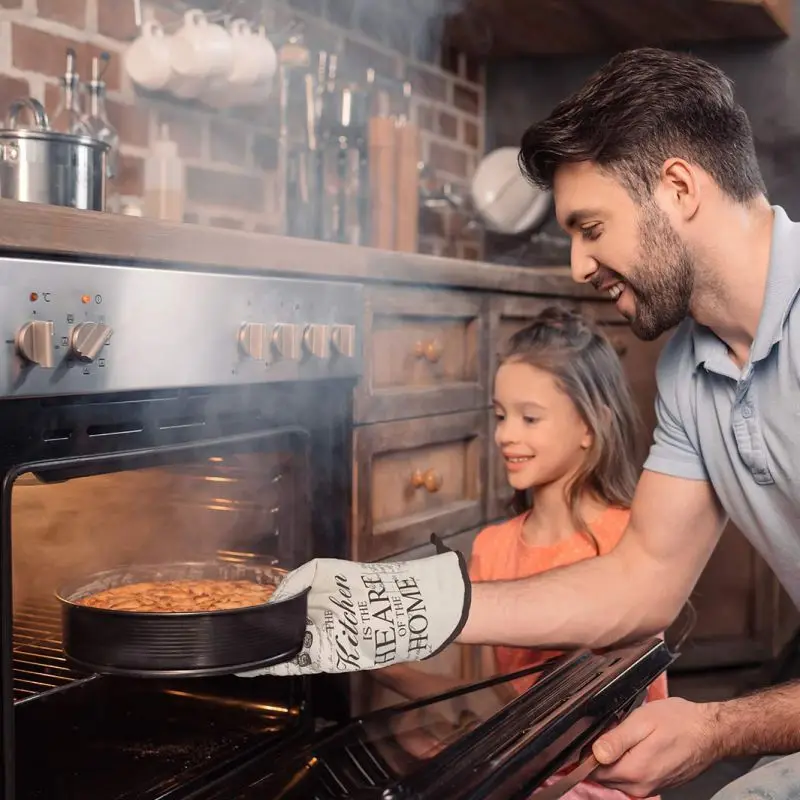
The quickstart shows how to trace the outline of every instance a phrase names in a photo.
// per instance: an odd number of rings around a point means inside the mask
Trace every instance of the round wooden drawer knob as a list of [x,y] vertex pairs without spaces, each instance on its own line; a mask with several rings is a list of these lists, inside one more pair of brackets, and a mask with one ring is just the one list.
[[441,477],[435,470],[431,469],[424,471],[417,469],[412,474],[411,482],[413,487],[417,489],[423,487],[430,493],[437,493],[441,487],[443,482]]
[[621,358],[624,357],[628,350],[628,346],[625,340],[620,337],[615,337],[611,339],[611,343],[618,356]]
[[427,342],[418,341],[415,346],[414,352],[417,358],[424,358],[431,363],[435,363],[439,361],[442,355],[443,349],[442,345],[437,340],[432,340]]

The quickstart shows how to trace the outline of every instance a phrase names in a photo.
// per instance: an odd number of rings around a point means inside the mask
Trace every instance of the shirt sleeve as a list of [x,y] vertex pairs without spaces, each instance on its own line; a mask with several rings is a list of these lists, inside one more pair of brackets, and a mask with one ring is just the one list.
[[708,480],[707,473],[702,456],[696,445],[697,437],[696,423],[688,405],[694,374],[690,335],[686,329],[678,331],[662,352],[657,369],[657,386],[656,411],[657,423],[654,435],[654,440],[643,468],[676,477],[694,480]]

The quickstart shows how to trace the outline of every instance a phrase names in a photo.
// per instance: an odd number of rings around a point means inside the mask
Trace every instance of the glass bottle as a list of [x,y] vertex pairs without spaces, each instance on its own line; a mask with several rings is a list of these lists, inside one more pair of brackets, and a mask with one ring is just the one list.
[[106,106],[106,85],[102,78],[100,63],[101,59],[107,64],[109,55],[104,52],[101,58],[93,57],[92,68],[92,80],[85,84],[88,101],[88,110],[81,121],[86,134],[98,140],[108,144],[110,148],[107,155],[106,175],[110,182],[108,194],[107,209],[111,211],[119,211],[119,195],[115,188],[114,183],[118,173],[119,139],[118,133],[108,118]]
[[50,125],[52,130],[61,133],[79,135],[88,135],[82,117],[79,100],[80,78],[75,68],[76,52],[70,47],[67,51],[66,70],[60,81],[62,89],[59,106],[51,118]]

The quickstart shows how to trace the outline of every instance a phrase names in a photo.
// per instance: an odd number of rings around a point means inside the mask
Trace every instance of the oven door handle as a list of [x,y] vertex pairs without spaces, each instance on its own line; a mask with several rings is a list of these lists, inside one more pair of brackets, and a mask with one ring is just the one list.
[[[591,775],[600,765],[591,751],[588,756],[583,760],[572,770],[553,784],[538,791],[534,795],[535,800],[556,800],[562,797],[578,784],[588,779]],[[646,691],[642,691],[613,715],[613,720],[618,723],[633,710],[642,704],[646,696]],[[604,732],[610,729],[610,725]],[[582,748],[584,753],[586,748]]]
[[578,784],[586,780],[598,767],[599,763],[593,754],[591,754],[570,772],[555,783],[536,792],[533,796],[534,800],[556,800],[563,796]]

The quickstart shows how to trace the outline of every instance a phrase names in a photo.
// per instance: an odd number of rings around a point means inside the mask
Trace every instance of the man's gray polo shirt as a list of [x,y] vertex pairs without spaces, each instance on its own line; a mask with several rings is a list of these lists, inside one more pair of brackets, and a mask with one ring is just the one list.
[[658,367],[657,429],[645,469],[678,477],[710,481],[730,518],[760,552],[800,608],[800,224],[792,222],[781,208],[776,206],[765,301],[748,363],[741,371],[728,356],[726,345],[706,328],[689,319],[681,325],[663,351]]

